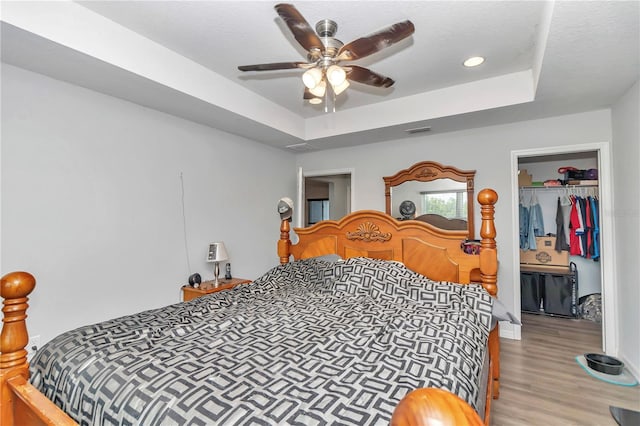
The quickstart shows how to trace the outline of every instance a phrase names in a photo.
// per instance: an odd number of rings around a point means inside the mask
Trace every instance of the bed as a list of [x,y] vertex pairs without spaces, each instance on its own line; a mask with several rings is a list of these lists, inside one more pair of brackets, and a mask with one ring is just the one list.
[[[62,334],[40,349],[29,367],[25,350],[27,297],[35,286],[35,279],[24,271],[6,275],[2,280],[4,322],[0,342],[1,424],[44,424],[230,424],[429,424],[427,419],[445,424],[489,424],[490,401],[499,395],[499,346],[497,328],[490,331],[492,296],[496,295],[497,262],[493,206],[498,196],[491,190],[482,190],[478,196],[482,215],[480,255],[468,255],[461,250],[459,235],[416,221],[400,222],[379,211],[359,211],[337,221],[322,222],[308,228],[296,229],[297,243],[292,243],[289,221],[281,221],[278,254],[281,264],[250,283],[191,301],[79,328]],[[480,387],[483,365],[488,368],[484,390]],[[481,283],[466,286],[478,275]]]

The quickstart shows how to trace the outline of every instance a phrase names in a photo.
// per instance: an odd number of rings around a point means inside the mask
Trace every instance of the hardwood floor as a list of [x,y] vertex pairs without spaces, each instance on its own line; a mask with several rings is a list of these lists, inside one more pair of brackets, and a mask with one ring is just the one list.
[[551,425],[555,426],[574,425],[613,426],[617,425],[609,412],[609,405],[640,411],[640,386],[630,387],[614,385],[591,377],[575,361],[575,356],[589,352],[602,353],[600,325],[586,320],[577,320],[528,314],[523,314],[522,341],[501,339],[501,377],[500,398],[492,403],[492,426],[527,425]]

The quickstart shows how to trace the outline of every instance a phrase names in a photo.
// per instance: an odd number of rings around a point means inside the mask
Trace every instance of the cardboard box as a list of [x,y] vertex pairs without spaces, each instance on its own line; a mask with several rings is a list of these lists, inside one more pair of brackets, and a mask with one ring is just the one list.
[[518,185],[519,187],[526,186],[531,186],[532,184],[532,175],[527,173],[527,169],[521,169],[523,170],[518,170]]
[[560,267],[569,267],[569,252],[565,251],[557,252],[555,249],[556,237],[536,237],[537,250],[520,250],[520,264],[523,265],[547,266]]

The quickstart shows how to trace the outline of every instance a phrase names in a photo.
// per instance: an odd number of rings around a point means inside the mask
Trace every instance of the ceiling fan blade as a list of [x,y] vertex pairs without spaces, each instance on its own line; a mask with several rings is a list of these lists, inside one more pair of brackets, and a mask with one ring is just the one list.
[[300,45],[308,51],[314,49],[323,50],[324,47],[320,39],[313,29],[298,10],[292,4],[277,4],[275,8],[278,14],[284,21],[287,25]]
[[304,68],[308,68],[313,66],[313,64],[309,64],[305,62],[282,62],[278,63],[274,63],[262,64],[250,65],[238,66],[239,71],[266,71],[288,69]]
[[358,66],[352,65],[343,67],[347,73],[347,77],[349,80],[373,86],[379,87],[383,87],[387,88],[393,85],[396,82],[392,79],[384,76],[374,72],[366,68]]
[[413,34],[415,28],[412,22],[409,20],[397,23],[377,32],[355,40],[343,46],[339,51],[336,60],[356,60],[368,56],[394,44]]

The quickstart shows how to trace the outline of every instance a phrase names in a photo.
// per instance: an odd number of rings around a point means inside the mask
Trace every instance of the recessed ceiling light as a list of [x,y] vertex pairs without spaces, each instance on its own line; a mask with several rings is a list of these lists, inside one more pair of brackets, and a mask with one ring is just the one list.
[[473,67],[477,66],[481,64],[485,61],[485,58],[480,56],[476,56],[466,59],[462,64],[466,67]]
[[322,99],[317,97],[315,97],[310,99],[309,98],[309,103],[315,105],[322,103]]

